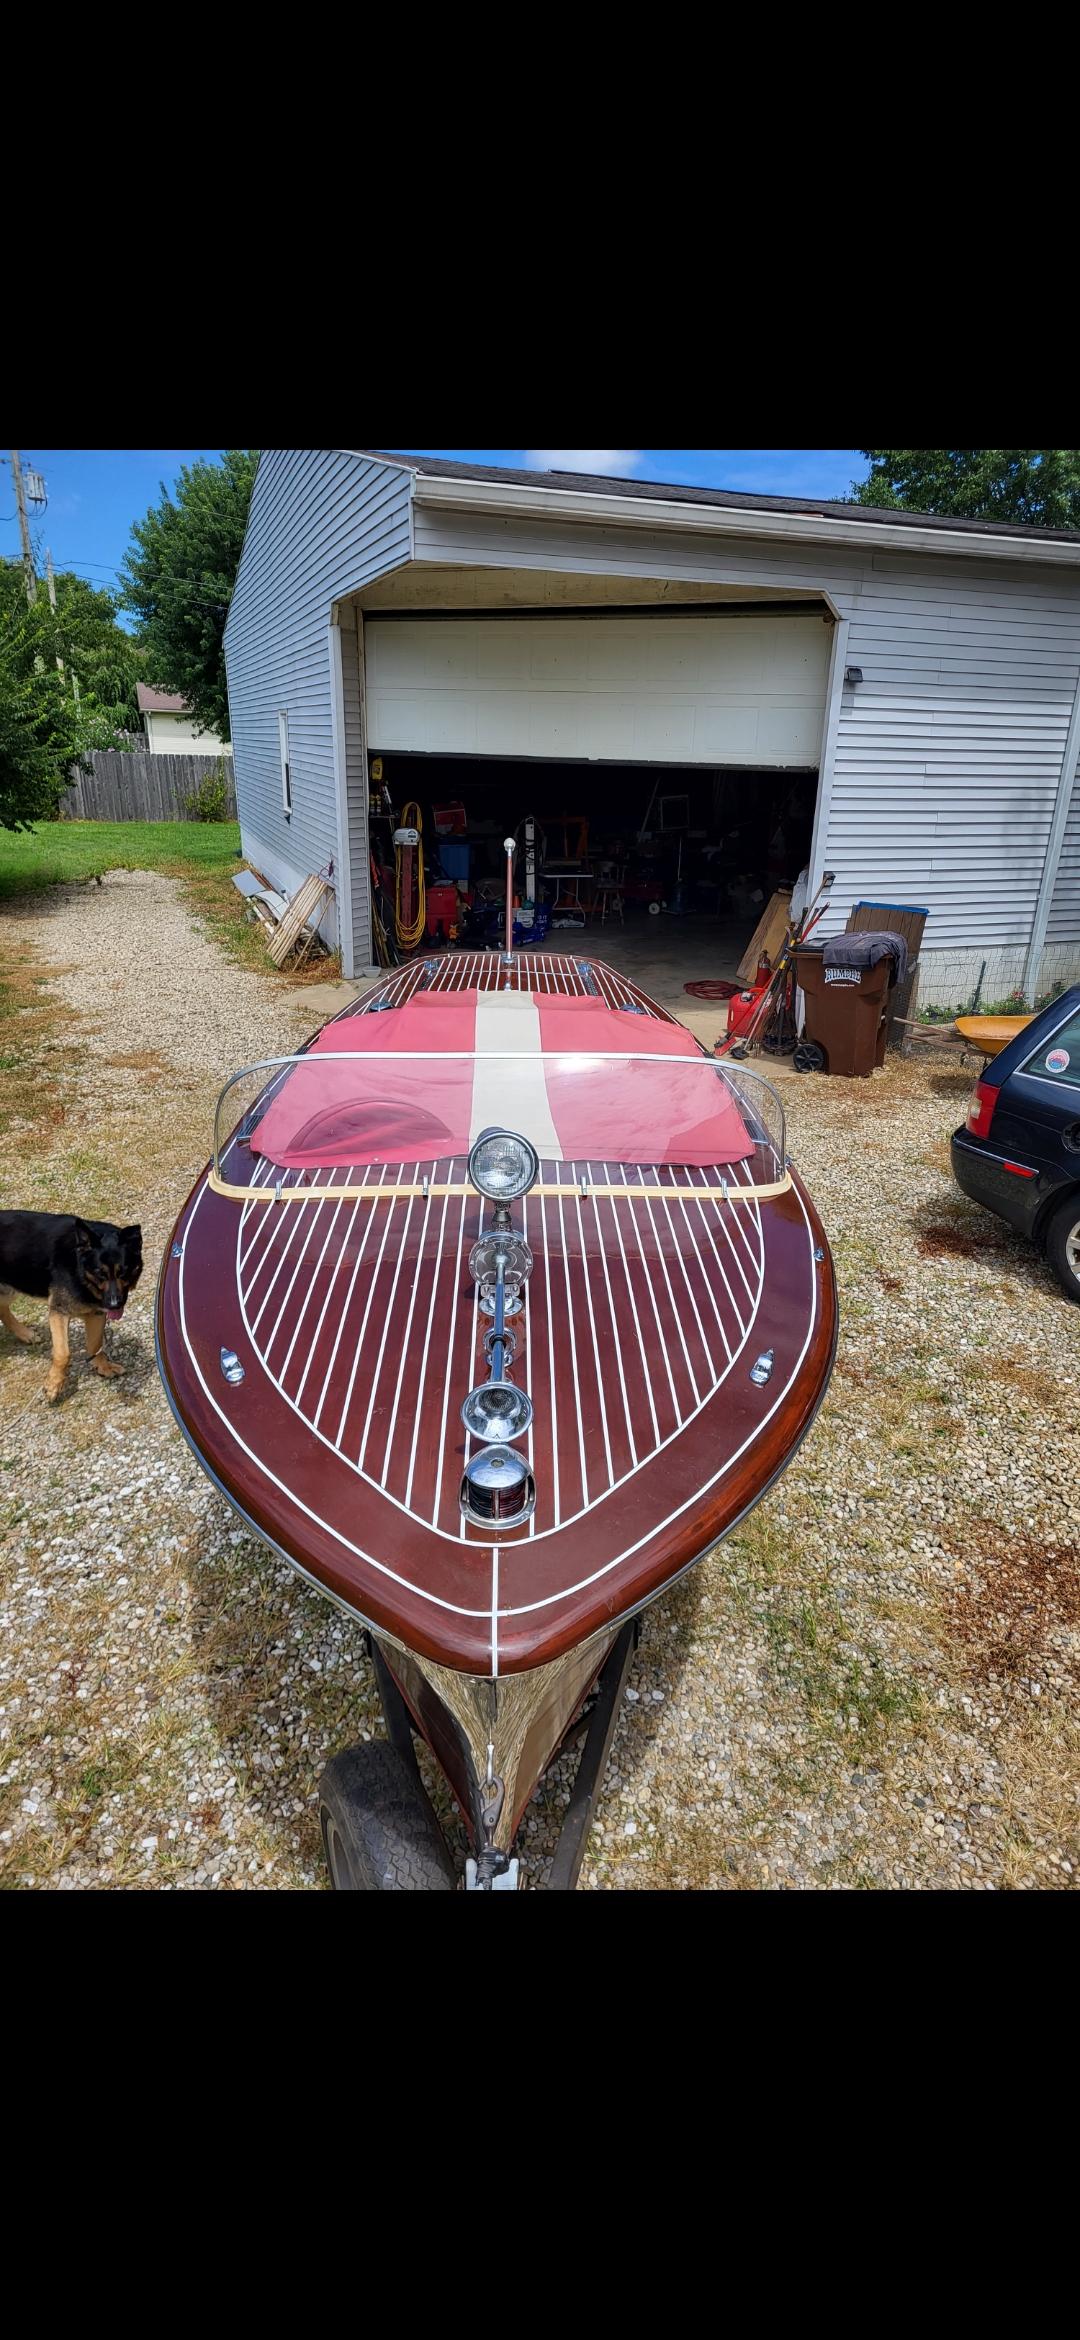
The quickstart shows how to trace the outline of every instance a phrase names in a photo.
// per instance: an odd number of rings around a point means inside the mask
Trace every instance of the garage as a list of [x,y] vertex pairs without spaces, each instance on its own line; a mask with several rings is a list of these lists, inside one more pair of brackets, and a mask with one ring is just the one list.
[[[503,894],[503,836],[519,835],[518,891],[525,928],[545,908],[555,929],[603,932],[605,954],[630,970],[641,955],[677,958],[688,974],[731,978],[769,896],[794,882],[810,857],[828,676],[832,618],[819,600],[778,606],[742,603],[640,611],[613,609],[366,614],[364,625],[368,749],[375,780],[373,804],[388,804],[395,819],[410,801],[420,807],[429,894],[428,938],[449,935],[447,884],[459,892],[454,927],[469,931],[468,911]],[[394,890],[392,814],[375,811],[371,836],[385,894]],[[661,933],[657,921],[677,922],[678,934]]]
[[531,883],[554,916],[585,917],[587,944],[635,974],[635,953],[649,955],[648,989],[679,1009],[687,981],[731,979],[765,902],[806,867],[810,895],[833,873],[819,939],[842,932],[860,901],[923,908],[919,1003],[952,1010],[969,998],[1035,1000],[1080,973],[1080,540],[1069,532],[787,497],[362,450],[266,450],[261,457],[224,641],[243,852],[288,897],[314,872],[329,881],[321,930],[349,978],[377,967],[377,900],[393,883],[392,817],[417,804],[445,930],[501,882],[500,839],[534,818],[536,874],[517,868],[522,910]]

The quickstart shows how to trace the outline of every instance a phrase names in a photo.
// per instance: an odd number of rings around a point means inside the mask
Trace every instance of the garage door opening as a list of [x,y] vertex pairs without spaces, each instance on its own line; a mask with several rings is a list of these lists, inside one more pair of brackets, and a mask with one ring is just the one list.
[[733,979],[769,897],[794,883],[809,861],[817,791],[817,768],[619,764],[371,753],[372,850],[386,904],[393,902],[395,882],[394,829],[410,801],[420,808],[427,888],[427,946],[480,938],[477,918],[485,903],[501,903],[505,884],[503,838],[516,835],[515,885],[527,929],[530,922],[526,823],[533,821],[537,901],[549,911],[548,948],[589,950],[675,1000],[689,979]]
[[[597,950],[632,974],[647,959],[654,990],[661,959],[669,992],[694,979],[732,979],[771,894],[794,883],[810,859],[833,625],[820,601],[795,604],[575,610],[374,612],[364,622],[367,741],[391,812],[375,819],[371,833],[384,891],[393,896],[393,819],[411,799],[420,805],[433,894],[428,939],[440,939],[505,882],[500,842],[532,816],[537,828],[536,896],[552,913],[552,946]],[[437,807],[456,806],[454,833],[437,835]],[[516,873],[527,920],[529,876],[522,857]]]

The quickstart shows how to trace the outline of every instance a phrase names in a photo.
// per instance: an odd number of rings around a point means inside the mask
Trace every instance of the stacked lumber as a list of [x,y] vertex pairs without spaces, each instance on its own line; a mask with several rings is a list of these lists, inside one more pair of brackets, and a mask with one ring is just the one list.
[[274,964],[281,967],[293,951],[298,950],[295,964],[298,968],[307,956],[316,938],[317,926],[325,901],[334,891],[328,880],[320,875],[313,874],[305,879],[288,905],[270,939],[269,952]]

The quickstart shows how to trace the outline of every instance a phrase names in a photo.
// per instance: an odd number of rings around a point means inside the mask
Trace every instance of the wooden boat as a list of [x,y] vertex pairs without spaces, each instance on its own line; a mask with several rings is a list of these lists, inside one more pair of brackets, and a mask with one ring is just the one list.
[[833,1266],[817,1212],[788,1158],[780,1103],[758,1074],[716,1061],[637,986],[602,963],[572,956],[464,953],[408,964],[323,1028],[300,1054],[234,1075],[222,1098],[214,1154],[182,1209],[164,1259],[156,1304],[159,1365],[180,1426],[220,1489],[264,1540],[369,1630],[390,1738],[334,1758],[322,1780],[323,1837],[336,1886],[455,1885],[457,1876],[414,1767],[413,1734],[426,1738],[449,1780],[474,1843],[466,1885],[505,1890],[519,1881],[513,1838],[537,1781],[572,1727],[589,1726],[550,1884],[574,1884],[642,1610],[734,1526],[780,1473],[812,1422],[832,1369],[837,1317]]
[[972,1015],[955,1018],[954,1028],[964,1041],[980,1051],[986,1060],[997,1056],[1034,1019],[1032,1015],[1002,1016]]

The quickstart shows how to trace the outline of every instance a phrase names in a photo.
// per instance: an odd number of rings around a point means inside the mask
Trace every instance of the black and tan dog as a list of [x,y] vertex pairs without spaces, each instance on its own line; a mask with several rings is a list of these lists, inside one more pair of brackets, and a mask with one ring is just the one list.
[[97,1373],[110,1378],[124,1370],[106,1359],[103,1348],[105,1322],[118,1320],[142,1270],[141,1226],[120,1227],[61,1214],[0,1210],[0,1324],[26,1345],[34,1340],[33,1330],[12,1316],[11,1293],[47,1300],[53,1359],[45,1391],[50,1404],[61,1397],[70,1363],[68,1324],[71,1316],[85,1319],[87,1356]]

